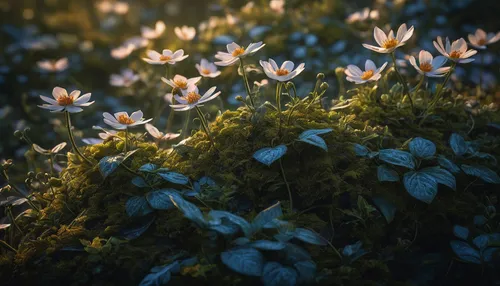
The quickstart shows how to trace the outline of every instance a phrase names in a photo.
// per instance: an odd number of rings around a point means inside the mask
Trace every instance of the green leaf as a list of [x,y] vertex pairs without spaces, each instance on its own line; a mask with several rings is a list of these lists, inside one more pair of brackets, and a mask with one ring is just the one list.
[[307,229],[301,228],[296,228],[293,234],[295,238],[296,238],[302,241],[310,244],[319,245],[324,246],[322,245],[327,245],[328,243],[324,238],[314,232]]
[[399,181],[399,177],[398,173],[394,170],[385,165],[381,165],[377,167],[377,176],[379,181],[382,182],[395,182]]
[[486,167],[482,166],[472,166],[463,164],[461,167],[464,172],[469,175],[481,178],[482,180],[488,183],[496,184],[500,184],[500,178],[497,173],[490,169]]
[[438,183],[445,185],[454,190],[456,190],[456,180],[454,176],[448,171],[439,167],[429,167],[421,170],[418,172],[423,172],[428,174],[432,176],[436,181]]
[[158,210],[167,210],[171,209],[175,207],[170,198],[170,195],[175,194],[177,194],[175,190],[173,189],[161,189],[163,190],[153,191],[146,194],[146,199],[152,208]]
[[262,280],[264,286],[295,286],[297,283],[298,276],[296,271],[292,268],[283,266],[279,263],[275,262],[269,262],[264,265],[261,281]]
[[374,203],[385,218],[388,223],[392,222],[395,216],[396,210],[397,210],[395,206],[391,203],[385,199],[381,197],[374,197],[373,200]]
[[428,158],[433,156],[436,152],[436,148],[435,144],[431,141],[420,137],[415,137],[409,144],[409,148],[411,153],[415,156],[419,158]]
[[189,183],[189,178],[182,174],[175,172],[164,170],[162,170],[157,172],[157,174],[165,180],[175,184],[178,184],[185,185]]
[[138,149],[128,152],[124,155],[107,156],[101,159],[98,165],[103,178],[106,178],[111,174],[118,168],[121,163],[128,159],[131,155],[135,153]]
[[306,261],[300,261],[294,264],[294,266],[297,271],[299,275],[299,282],[304,283],[309,283],[315,280],[317,268],[316,264],[312,261],[308,260]]
[[147,198],[135,196],[128,199],[126,203],[126,211],[128,215],[128,216],[133,217],[143,216],[153,212],[146,199]]
[[450,146],[455,154],[459,156],[462,156],[467,153],[468,147],[468,146],[464,138],[458,134],[457,133],[453,133],[450,137],[449,142]]
[[471,247],[468,243],[461,241],[452,241],[451,240],[450,245],[454,253],[461,259],[467,262],[473,263],[476,264],[481,264],[481,260],[480,256],[479,251]]
[[145,180],[141,177],[137,176],[133,178],[131,182],[132,182],[132,184],[140,188],[144,188],[149,187],[149,186]]
[[454,163],[452,161],[441,155],[439,155],[437,159],[440,166],[444,168],[453,173],[458,173],[461,171],[459,167]]
[[267,148],[263,148],[254,153],[253,156],[256,160],[268,166],[269,166],[274,162],[283,156],[287,151],[287,147],[284,145],[279,145],[273,148],[269,147]]
[[206,222],[204,217],[200,209],[195,205],[185,200],[179,195],[175,193],[171,194],[170,193],[170,198],[173,203],[177,208],[183,212],[185,217],[196,223],[200,226],[205,226]]
[[138,171],[145,172],[151,172],[155,171],[158,167],[157,165],[150,163],[149,163],[142,165],[138,170]]
[[209,216],[215,219],[220,219],[224,218],[239,226],[242,230],[245,235],[246,236],[250,236],[251,232],[251,225],[243,218],[237,215],[224,211],[213,210],[209,212]]
[[229,268],[234,271],[241,274],[249,276],[255,276],[259,277],[262,275],[262,271],[264,263],[264,256],[257,250],[253,248],[236,248],[221,253],[221,259],[224,264]]
[[459,225],[455,225],[453,228],[453,232],[455,236],[461,239],[466,240],[468,240],[467,239],[469,235],[469,229],[465,227]]
[[[180,271],[180,266],[178,262],[176,260],[176,262],[161,268],[157,267],[153,268],[151,272],[153,272],[149,274],[140,282],[139,286],[154,286],[165,285],[170,281],[172,272],[175,273]],[[153,269],[155,270],[154,272]]]
[[379,151],[379,159],[390,164],[404,167],[412,169],[416,168],[415,167],[415,163],[412,154],[409,153],[404,151],[393,149],[384,149]]
[[258,240],[250,244],[251,247],[261,250],[273,250],[273,251],[277,250],[281,250],[285,248],[286,246],[286,244],[282,242],[271,241],[267,240]]
[[424,172],[420,172],[410,171],[405,174],[403,182],[406,189],[409,194],[417,199],[426,203],[430,204],[436,195],[438,190],[438,184],[436,180],[430,175]]
[[283,216],[282,210],[281,208],[280,201],[272,206],[260,212],[254,219],[252,223],[252,228],[254,233],[255,232],[261,229],[265,225],[270,222],[279,217]]
[[370,151],[366,146],[355,143],[354,146],[354,151],[357,156],[366,157]]
[[334,130],[330,128],[327,129],[313,129],[305,131],[299,135],[299,137],[298,141],[301,141],[318,147],[326,151],[328,150],[327,145],[325,141],[320,137],[317,135],[328,133]]

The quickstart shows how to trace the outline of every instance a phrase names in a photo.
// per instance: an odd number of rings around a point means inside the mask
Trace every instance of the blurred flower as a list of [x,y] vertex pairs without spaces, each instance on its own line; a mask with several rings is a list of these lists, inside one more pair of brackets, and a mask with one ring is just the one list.
[[200,64],[196,64],[195,66],[201,76],[205,77],[214,78],[220,75],[221,73],[222,72],[218,71],[217,66],[214,64],[205,59],[201,59],[201,60]]
[[142,111],[139,110],[134,112],[129,116],[127,112],[118,112],[114,114],[114,116],[107,112],[103,113],[104,121],[107,124],[118,130],[128,129],[126,128],[145,124],[153,119],[144,120]]
[[346,76],[347,75],[346,79],[351,82],[353,82],[357,84],[361,84],[365,83],[369,81],[378,81],[381,77],[381,73],[387,65],[387,62],[385,63],[378,69],[372,60],[367,60],[365,63],[365,69],[364,73],[361,69],[354,65],[348,65],[345,71]]
[[127,57],[134,51],[134,47],[132,45],[124,46],[123,45],[111,50],[111,56],[114,58],[119,60]]
[[500,40],[500,31],[496,34],[492,33],[488,33],[488,35],[484,30],[480,29],[477,29],[474,35],[470,34],[468,36],[469,41],[472,46],[478,49],[486,49],[486,45],[492,44]]
[[367,7],[363,9],[363,10],[355,12],[349,15],[346,20],[347,23],[352,24],[358,22],[363,22],[369,19],[376,20],[380,19],[379,18],[379,14],[378,10],[374,10],[370,11],[370,8]]
[[110,82],[109,80],[110,85],[118,87],[129,87],[140,79],[139,75],[134,73],[131,69],[123,69],[120,74],[112,74],[110,77]]
[[161,78],[161,80],[173,88],[177,88],[181,90],[183,94],[187,91],[189,87],[193,86],[200,81],[201,77],[197,77],[188,79],[186,77],[176,74],[173,79],[168,79],[164,77]]
[[147,123],[145,126],[146,129],[151,136],[159,140],[166,141],[172,140],[180,136],[180,134],[170,133],[163,134],[165,133],[161,132],[155,127],[151,124]]
[[169,104],[173,104],[173,94],[171,93],[167,93],[166,95],[165,93],[164,100]]
[[411,56],[409,60],[412,65],[420,74],[425,75],[429,77],[443,77],[450,69],[450,67],[441,67],[446,63],[447,59],[442,56],[437,56],[435,59],[428,51],[422,50],[419,54],[419,65],[417,65],[415,57]]
[[226,45],[228,53],[224,52],[218,52],[214,57],[222,61],[215,62],[216,65],[221,66],[228,66],[232,65],[238,61],[239,59],[255,53],[266,45],[261,42],[255,43],[251,43],[246,49],[240,46],[234,42]]
[[200,104],[204,103],[216,98],[221,92],[220,91],[215,93],[216,87],[210,88],[202,97],[199,93],[199,89],[195,86],[191,86],[185,95],[181,97],[174,94],[175,100],[181,104],[169,105],[176,111],[185,111],[193,109],[197,106],[201,106]]
[[231,14],[226,14],[226,20],[228,25],[233,25],[239,22],[239,19],[235,16]]
[[450,46],[450,42],[448,38],[446,38],[446,48],[444,44],[441,37],[437,37],[437,42],[433,41],[435,48],[444,56],[450,60],[459,63],[468,63],[474,61],[474,59],[468,59],[477,53],[477,51],[472,49],[467,50],[467,45],[466,41],[462,38],[461,39],[454,41]]
[[99,144],[103,143],[104,141],[103,139],[95,138],[81,138],[82,142],[88,145],[92,145]]
[[43,71],[50,72],[59,72],[63,71],[67,69],[69,65],[68,62],[68,58],[60,58],[62,59],[54,60],[44,60],[37,62],[38,67]]
[[305,68],[305,63],[300,64],[294,71],[294,63],[290,61],[285,61],[279,68],[274,60],[270,58],[269,62],[260,60],[260,65],[262,66],[265,73],[269,78],[282,82],[288,81],[292,79],[302,72]]
[[165,30],[166,28],[165,23],[161,21],[157,21],[153,30],[152,28],[145,26],[141,27],[141,34],[143,38],[148,39],[155,39],[161,36]]
[[250,13],[253,8],[255,5],[256,4],[252,1],[248,1],[246,5],[241,8],[241,12],[246,13]]
[[149,40],[140,36],[135,36],[130,38],[128,38],[125,42],[124,40],[123,46],[128,47],[128,46],[132,46],[133,50],[138,50],[138,49],[146,47],[149,43]]
[[129,4],[126,2],[117,1],[113,2],[105,0],[97,4],[96,6],[99,11],[103,13],[113,13],[117,14],[122,15],[126,14],[129,10]]
[[64,142],[57,145],[51,149],[49,150],[43,148],[36,144],[33,144],[33,149],[37,152],[44,155],[48,155],[55,154],[62,150],[67,144],[68,143]]
[[375,26],[374,32],[374,36],[375,40],[380,47],[378,47],[366,44],[363,44],[364,47],[379,53],[392,53],[395,49],[404,45],[410,39],[413,34],[414,28],[413,26],[407,30],[406,24],[402,24],[398,29],[396,37],[394,37],[394,33],[392,29],[387,35],[379,28]]
[[174,31],[178,38],[184,41],[190,41],[194,38],[196,34],[196,29],[193,27],[183,26],[181,27],[176,27],[175,26]]
[[96,130],[100,130],[104,132],[98,133],[98,135],[101,139],[106,140],[111,138],[116,137],[116,136],[118,132],[114,130],[108,130],[102,127],[98,126],[93,126],[92,129]]
[[148,58],[143,58],[143,60],[150,64],[159,65],[163,65],[167,63],[172,65],[185,59],[189,56],[188,55],[184,55],[184,51],[181,49],[177,50],[174,54],[171,50],[165,49],[164,49],[161,54],[153,50],[151,50],[147,51],[147,54]]
[[92,41],[86,40],[79,44],[79,47],[80,51],[85,52],[90,52],[94,49],[94,45]]
[[270,9],[275,12],[281,15],[282,14],[284,13],[285,0],[271,0],[269,4]]
[[72,113],[77,113],[83,110],[81,107],[85,107],[91,105],[95,101],[89,102],[92,93],[87,93],[80,97],[81,91],[77,90],[72,91],[68,96],[66,89],[59,87],[54,87],[52,94],[54,98],[53,99],[40,95],[40,98],[49,104],[38,105],[40,108],[47,109],[53,112],[62,112],[66,111]]
[[269,84],[269,81],[266,79],[261,80],[260,82],[258,81],[254,81],[254,85],[258,87],[260,87],[265,86]]

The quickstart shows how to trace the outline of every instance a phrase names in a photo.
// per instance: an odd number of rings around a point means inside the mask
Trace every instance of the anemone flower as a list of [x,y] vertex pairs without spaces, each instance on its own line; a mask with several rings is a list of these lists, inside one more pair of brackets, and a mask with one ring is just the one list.
[[377,68],[373,61],[367,60],[365,63],[365,71],[363,71],[358,67],[354,65],[348,65],[345,71],[346,76],[347,75],[346,79],[351,82],[358,84],[362,84],[371,81],[378,81],[381,77],[381,73],[387,65],[387,62],[383,64],[380,68]]
[[294,71],[294,63],[290,61],[286,61],[282,63],[281,67],[278,66],[274,60],[270,58],[269,62],[260,60],[260,65],[262,66],[265,73],[269,78],[276,80],[280,82],[284,82],[289,81],[301,73],[305,68],[305,63],[300,64]]
[[182,96],[174,95],[176,100],[180,104],[170,105],[175,111],[185,111],[190,110],[196,107],[201,106],[201,104],[209,101],[214,99],[221,93],[220,91],[215,93],[216,87],[210,88],[202,97],[199,93],[199,89],[194,85],[191,85],[188,89],[185,95],[181,97]]
[[164,22],[162,21],[157,21],[155,25],[155,28],[151,28],[146,26],[141,27],[141,34],[143,38],[148,39],[156,39],[160,37],[164,32],[166,28],[166,26]]
[[443,56],[438,56],[434,58],[428,51],[422,50],[419,54],[419,61],[418,59],[419,64],[417,64],[415,57],[411,56],[409,60],[412,66],[416,69],[418,73],[430,77],[443,77],[450,69],[450,67],[441,67],[446,63],[447,59]]
[[174,139],[180,136],[180,134],[176,133],[166,133],[166,134],[160,131],[155,127],[151,124],[147,123],[145,126],[145,128],[151,136],[158,140],[163,141],[169,141]]
[[111,50],[111,56],[115,59],[121,60],[129,56],[134,50],[134,46],[133,45],[129,45],[125,46],[124,45],[120,46]]
[[90,106],[95,101],[89,102],[92,93],[87,93],[80,97],[81,91],[77,90],[72,91],[68,96],[66,89],[59,87],[54,87],[52,94],[54,99],[40,95],[40,98],[49,104],[38,105],[40,108],[47,109],[53,112],[62,112],[77,113],[83,111],[82,107]]
[[132,46],[134,51],[135,50],[136,50],[147,47],[149,43],[149,40],[141,36],[133,36],[124,41],[122,45],[125,46]]
[[213,78],[218,77],[221,73],[222,72],[218,71],[217,66],[214,64],[205,59],[201,59],[200,63],[195,65],[196,68],[201,76],[206,77]]
[[364,47],[373,51],[380,53],[392,53],[396,49],[404,45],[410,39],[413,34],[414,28],[412,25],[408,30],[406,24],[402,24],[399,28],[395,37],[392,29],[387,35],[379,28],[375,26],[374,32],[374,36],[375,40],[379,46],[379,47],[367,44],[363,44]]
[[450,40],[446,37],[446,44],[444,44],[441,37],[437,37],[437,41],[434,41],[433,43],[436,49],[444,56],[450,60],[456,63],[469,63],[473,61],[470,57],[476,54],[478,51],[471,49],[468,50],[466,41],[462,38],[452,42],[450,46]]
[[496,33],[487,33],[483,30],[481,29],[477,29],[475,33],[476,34],[470,34],[468,35],[469,43],[474,47],[478,49],[482,49],[482,50],[486,49],[486,46],[494,43],[500,40],[500,32]]
[[117,1],[113,2],[105,0],[106,1],[102,1],[96,5],[99,11],[103,13],[114,13],[119,15],[123,15],[127,13],[129,10],[129,4],[126,2],[121,1]]
[[125,130],[125,136],[124,152],[127,152],[128,142],[128,128],[136,126],[146,124],[153,119],[149,119],[145,120],[143,117],[143,112],[140,110],[134,112],[129,116],[127,112],[118,112],[113,115],[107,112],[103,113],[104,121],[105,123],[118,130]]
[[102,132],[97,134],[99,137],[104,140],[107,140],[111,138],[117,137],[117,134],[118,132],[114,130],[108,130],[100,126],[93,126],[92,129],[97,130],[101,130]]
[[50,72],[60,72],[66,70],[69,66],[68,59],[66,58],[60,58],[62,59],[54,60],[44,60],[37,62],[38,67],[43,71]]
[[347,17],[346,22],[349,24],[351,24],[359,22],[364,22],[369,19],[374,20],[378,20],[379,18],[379,14],[378,10],[374,10],[370,11],[370,8],[367,7],[363,9],[363,10],[355,12],[351,14]]
[[196,34],[196,29],[193,27],[183,26],[181,27],[176,27],[174,28],[174,32],[178,38],[184,41],[190,41],[194,38]]
[[166,49],[164,49],[161,54],[153,50],[149,50],[147,53],[148,58],[143,58],[143,60],[150,64],[157,65],[171,64],[172,65],[185,59],[189,56],[188,55],[184,55],[184,50],[180,49],[174,52],[170,50]]
[[112,74],[110,77],[110,82],[109,80],[110,85],[117,87],[129,87],[139,80],[140,79],[139,75],[134,73],[131,69],[123,69],[120,74]]
[[175,89],[176,88],[181,90],[183,94],[187,92],[188,88],[194,85],[200,81],[202,77],[187,78],[181,75],[175,75],[173,79],[168,79],[164,77],[161,78],[161,80],[170,86]]
[[219,52],[214,56],[221,61],[215,63],[216,65],[221,66],[229,66],[235,64],[238,60],[255,53],[266,45],[261,42],[255,43],[251,43],[246,49],[233,42],[227,45],[227,52]]
[[33,144],[33,149],[37,152],[43,155],[48,156],[49,156],[50,169],[52,174],[54,174],[54,155],[60,152],[67,144],[66,142],[63,142],[50,149],[45,149],[36,144]]

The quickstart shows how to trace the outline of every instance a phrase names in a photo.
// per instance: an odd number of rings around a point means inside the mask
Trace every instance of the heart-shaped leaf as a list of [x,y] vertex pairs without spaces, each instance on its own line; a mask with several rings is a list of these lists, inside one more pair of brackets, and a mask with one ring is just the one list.
[[458,134],[454,133],[450,136],[449,142],[450,146],[455,154],[459,156],[462,156],[467,153],[468,147],[468,146],[464,138]]
[[152,212],[153,212],[146,199],[147,198],[135,196],[128,199],[126,203],[126,211],[128,215],[128,216],[132,217],[143,216]]
[[409,194],[417,199],[426,203],[430,204],[436,195],[438,190],[438,184],[436,180],[430,175],[426,173],[422,172],[416,172],[412,171],[404,174],[404,185],[406,189]]
[[272,206],[260,212],[254,219],[252,223],[252,228],[254,232],[258,231],[262,228],[268,223],[279,217],[283,216],[282,210],[281,208],[280,201]]
[[397,210],[395,206],[391,203],[385,199],[381,197],[374,197],[373,199],[373,203],[374,203],[385,218],[388,223],[391,223],[395,216],[396,210]]
[[296,271],[292,268],[283,266],[279,263],[275,262],[267,262],[264,267],[261,279],[264,285],[265,286],[280,286],[284,285],[291,286],[295,286],[297,283],[298,276]]
[[497,173],[490,169],[486,167],[482,166],[473,166],[462,164],[464,165],[461,165],[462,170],[467,174],[471,176],[479,177],[479,178],[488,183],[496,184],[500,184],[500,178]]
[[355,143],[354,146],[354,151],[357,156],[366,157],[370,152],[370,151],[366,146]]
[[438,160],[439,165],[444,168],[453,173],[458,173],[460,172],[460,168],[454,163],[452,161],[441,155],[439,155],[437,160]]
[[173,203],[177,208],[183,212],[185,217],[196,223],[200,226],[202,226],[206,225],[206,222],[204,217],[200,209],[195,205],[185,200],[179,195],[175,193],[171,194],[170,193],[170,198]]
[[253,156],[256,160],[268,166],[269,166],[274,162],[279,159],[286,153],[287,149],[288,148],[284,145],[278,145],[277,147],[271,148],[272,147],[263,148],[254,153]]
[[172,194],[176,195],[177,194],[175,190],[173,189],[161,189],[163,190],[154,191],[147,193],[146,198],[146,199],[152,208],[158,210],[167,210],[171,209],[175,207],[170,198]]
[[257,250],[253,248],[236,248],[221,253],[221,260],[227,267],[236,272],[244,275],[261,277],[264,263],[264,256]]
[[409,148],[411,153],[415,156],[419,158],[428,158],[433,156],[436,152],[436,148],[435,144],[431,141],[420,137],[415,137],[409,144]]
[[467,239],[469,235],[469,229],[465,227],[459,225],[455,225],[453,228],[453,232],[455,236],[461,239],[466,240],[468,240]]
[[423,169],[419,171],[427,174],[431,176],[439,183],[445,185],[454,190],[456,190],[456,180],[454,176],[448,171],[439,167],[429,167]]
[[326,151],[328,150],[327,145],[325,141],[320,137],[317,135],[328,133],[334,130],[330,128],[327,129],[313,129],[305,131],[299,135],[299,137],[298,141],[301,141],[318,147]]
[[394,170],[385,165],[381,165],[377,167],[377,176],[379,181],[382,182],[395,182],[399,181],[399,177],[398,173]]
[[301,228],[296,228],[294,232],[294,237],[302,241],[310,244],[319,245],[327,245],[328,243],[324,238],[314,232],[307,229]]
[[412,155],[408,152],[394,149],[384,149],[379,151],[379,159],[390,164],[404,167],[412,169],[416,168],[415,167],[415,163]]
[[213,210],[209,212],[209,216],[216,219],[220,219],[224,218],[239,226],[242,230],[245,235],[246,236],[250,236],[251,230],[251,225],[245,219],[241,217],[225,211],[223,211]]
[[175,184],[178,184],[185,185],[189,183],[189,178],[182,174],[175,172],[169,171],[165,171],[161,170],[163,171],[158,171],[157,174],[165,180]]
[[282,242],[277,241],[263,240],[258,240],[250,244],[251,247],[262,250],[281,250],[285,248],[286,246],[286,244]]
[[480,256],[479,251],[473,248],[467,243],[463,241],[452,241],[451,240],[450,245],[455,254],[461,259],[467,262],[473,263],[476,264],[481,264],[481,260]]

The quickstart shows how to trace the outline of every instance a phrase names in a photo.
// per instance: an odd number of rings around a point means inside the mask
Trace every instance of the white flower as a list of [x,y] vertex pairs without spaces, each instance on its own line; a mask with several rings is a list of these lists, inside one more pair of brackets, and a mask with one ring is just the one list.
[[254,85],[258,87],[262,87],[268,85],[269,83],[270,82],[266,79],[261,80],[260,82],[258,81],[254,81]]
[[215,63],[216,65],[221,66],[228,66],[232,65],[238,61],[239,59],[255,53],[266,45],[261,42],[255,43],[251,43],[246,49],[240,46],[234,42],[227,45],[227,52],[219,52],[214,56],[221,61]]
[[269,4],[270,8],[270,9],[279,14],[283,14],[284,12],[284,10],[285,0],[271,0]]
[[110,85],[118,87],[129,87],[140,79],[139,75],[134,73],[131,69],[125,69],[121,71],[121,74],[112,74],[110,77],[110,82],[109,80]]
[[410,39],[413,34],[414,29],[413,25],[408,31],[406,24],[402,24],[399,28],[397,32],[396,37],[394,37],[394,33],[392,29],[387,35],[379,28],[375,26],[374,32],[374,36],[375,40],[379,46],[379,47],[374,46],[366,44],[363,44],[364,47],[379,53],[392,53],[395,49],[404,45]]
[[218,71],[217,66],[214,64],[205,59],[202,59],[200,63],[195,65],[196,69],[198,70],[200,75],[204,77],[214,78],[220,75],[221,73],[222,72]]
[[165,93],[164,99],[169,105],[172,104],[173,104],[173,94],[171,93],[167,93],[166,95]]
[[492,33],[488,33],[488,35],[484,30],[480,29],[477,29],[474,35],[470,34],[468,36],[469,41],[472,46],[479,49],[486,49],[486,45],[492,44],[500,40],[500,31],[496,34]]
[[190,87],[197,84],[201,79],[201,77],[197,77],[188,79],[185,77],[181,75],[175,75],[173,79],[168,79],[164,77],[161,78],[161,80],[173,88],[177,88],[181,90],[183,94],[187,91],[189,87]]
[[164,49],[161,54],[155,51],[151,50],[150,49],[147,53],[148,58],[143,58],[143,60],[150,64],[157,65],[163,65],[167,63],[172,65],[185,59],[189,56],[188,55],[184,55],[184,51],[181,49],[177,50],[174,54],[171,50],[165,49]]
[[129,10],[129,4],[125,2],[118,1],[114,2],[111,2],[106,0],[101,2],[96,5],[99,11],[103,13],[113,13],[117,14],[122,15],[126,14]]
[[158,38],[162,35],[166,28],[166,27],[165,23],[161,21],[157,21],[154,29],[146,26],[141,27],[141,34],[143,38],[148,39],[154,39]]
[[151,136],[159,140],[166,141],[172,140],[180,136],[180,134],[170,133],[163,134],[165,133],[161,132],[155,127],[151,124],[147,123],[145,126],[146,129]]
[[120,46],[111,50],[111,56],[116,59],[120,60],[125,58],[129,56],[134,50],[134,46],[132,45],[125,46],[123,45],[121,46]]
[[254,1],[249,1],[246,5],[241,8],[241,12],[246,13],[250,13],[252,9],[253,9],[255,5]]
[[284,61],[280,68],[273,59],[269,59],[269,62],[260,60],[260,65],[262,66],[265,73],[269,78],[282,82],[288,81],[292,79],[302,72],[305,68],[305,63],[300,64],[294,71],[294,63],[290,61]]
[[100,133],[98,133],[98,135],[101,139],[106,140],[111,138],[116,137],[116,136],[118,132],[114,130],[108,130],[100,126],[93,126],[92,129],[104,131]]
[[194,38],[196,34],[196,29],[193,27],[183,26],[181,27],[176,27],[175,26],[174,31],[178,38],[184,41],[190,41]]
[[450,60],[459,63],[469,63],[475,60],[469,58],[477,53],[477,51],[472,49],[467,50],[467,45],[466,41],[462,38],[459,39],[450,44],[449,38],[446,38],[446,45],[444,45],[441,37],[437,37],[437,41],[433,41],[435,48],[444,56]]
[[176,101],[180,103],[175,105],[169,105],[176,111],[185,111],[193,109],[197,106],[201,106],[200,104],[207,102],[217,97],[221,93],[220,91],[215,93],[216,87],[210,88],[202,97],[199,93],[199,89],[195,86],[191,86],[185,95],[181,97],[177,95],[174,95]]
[[67,69],[69,65],[68,60],[67,58],[60,58],[62,59],[54,60],[45,60],[37,62],[38,67],[42,70],[44,71],[51,72],[59,72],[63,71]]
[[127,47],[131,45],[134,51],[145,47],[149,44],[149,40],[140,36],[136,36],[129,38],[125,41],[124,40],[123,46]]
[[62,150],[67,144],[66,142],[63,142],[48,150],[43,148],[36,144],[33,144],[33,149],[37,152],[44,155],[48,155],[55,154]]
[[367,60],[365,63],[365,69],[364,73],[361,69],[354,65],[348,65],[345,71],[346,76],[347,75],[346,79],[351,82],[353,82],[357,84],[361,84],[365,83],[369,81],[378,81],[381,77],[381,73],[387,65],[387,62],[385,63],[378,69],[372,60]]
[[235,16],[231,14],[226,14],[226,18],[227,24],[231,26],[239,22],[239,19]]
[[107,112],[103,113],[104,121],[107,124],[118,130],[124,130],[130,127],[141,125],[153,120],[151,119],[144,120],[142,111],[139,110],[134,112],[129,116],[127,112],[118,112],[114,114],[114,116]]
[[72,91],[68,96],[66,89],[59,87],[54,87],[52,94],[54,98],[53,99],[40,95],[40,98],[49,104],[38,105],[41,108],[47,109],[53,112],[62,112],[66,111],[72,113],[77,113],[83,110],[81,107],[85,107],[91,105],[95,101],[89,102],[92,93],[85,94],[80,97],[81,91],[77,90]]
[[370,11],[371,10],[367,7],[363,9],[363,10],[355,12],[349,15],[346,20],[347,23],[352,24],[358,22],[363,22],[369,19],[374,20],[378,20],[379,18],[379,14],[378,10],[374,10]]
[[428,51],[422,50],[419,54],[419,65],[417,65],[415,57],[411,56],[409,60],[412,65],[420,74],[425,75],[429,77],[441,77],[445,75],[450,69],[450,67],[441,67],[446,63],[447,59],[442,56],[437,56],[435,59]]

